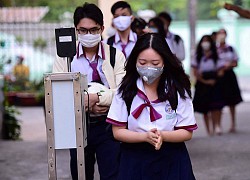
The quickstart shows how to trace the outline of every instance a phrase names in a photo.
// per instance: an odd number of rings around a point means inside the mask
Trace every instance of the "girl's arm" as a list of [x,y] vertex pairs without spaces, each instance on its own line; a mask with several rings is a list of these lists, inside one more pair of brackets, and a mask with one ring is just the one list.
[[183,129],[178,129],[180,130],[170,131],[156,131],[156,135],[157,133],[159,136],[157,143],[154,145],[156,150],[159,150],[161,148],[162,142],[169,142],[174,143],[183,142],[191,139],[192,137],[192,131],[188,131]]
[[236,12],[241,16],[247,18],[249,18],[250,20],[250,10],[242,8],[239,6],[227,3],[225,3],[224,6],[224,8],[228,10],[232,10]]
[[197,68],[194,68],[193,66],[193,73],[197,80],[204,84],[213,85],[214,85],[216,81],[214,80],[207,80],[203,79],[202,75],[198,72]]
[[113,134],[115,139],[122,142],[131,143],[136,143],[147,142],[155,146],[158,140],[159,135],[155,133],[156,131],[156,129],[152,129],[151,131],[147,132],[137,132],[131,131],[126,128],[126,126],[120,126],[112,125]]
[[162,138],[162,141],[167,142],[182,142],[190,140],[192,137],[193,132],[192,131],[188,131],[184,129],[177,129],[179,130],[171,131],[161,131],[160,134]]

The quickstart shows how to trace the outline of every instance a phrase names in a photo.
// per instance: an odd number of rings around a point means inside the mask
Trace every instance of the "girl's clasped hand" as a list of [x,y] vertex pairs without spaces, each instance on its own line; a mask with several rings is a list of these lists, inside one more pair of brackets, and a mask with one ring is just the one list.
[[147,142],[151,144],[155,147],[156,150],[159,150],[161,147],[163,141],[162,138],[160,131],[159,131],[155,128],[151,129],[148,133],[147,131]]

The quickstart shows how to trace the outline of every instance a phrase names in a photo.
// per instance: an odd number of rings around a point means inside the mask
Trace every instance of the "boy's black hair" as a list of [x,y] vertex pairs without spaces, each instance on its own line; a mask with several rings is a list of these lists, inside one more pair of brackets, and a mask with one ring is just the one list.
[[81,19],[85,18],[89,18],[93,20],[98,24],[102,26],[103,26],[104,22],[103,21],[103,14],[101,10],[94,4],[88,3],[84,3],[83,6],[80,6],[75,9],[74,16],[74,23],[75,27],[76,27],[78,23],[79,23]]
[[136,28],[143,29],[145,28],[147,24],[145,20],[141,18],[135,18],[133,22],[131,23],[131,27],[132,31],[136,32],[135,31]]
[[132,11],[131,7],[127,2],[123,1],[119,1],[115,3],[114,3],[111,8],[111,12],[114,16],[116,10],[119,8],[125,9],[123,8],[128,8],[129,11],[132,15]]
[[158,14],[158,17],[162,18],[166,20],[171,23],[172,19],[172,18],[169,13],[165,12],[162,12]]

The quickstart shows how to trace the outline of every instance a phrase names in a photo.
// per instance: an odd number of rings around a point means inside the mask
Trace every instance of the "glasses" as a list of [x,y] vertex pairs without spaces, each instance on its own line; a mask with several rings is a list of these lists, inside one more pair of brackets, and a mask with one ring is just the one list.
[[80,34],[84,34],[82,35],[88,34],[88,32],[93,35],[94,35],[99,33],[101,28],[99,28],[95,27],[90,29],[82,28],[76,29],[79,35]]

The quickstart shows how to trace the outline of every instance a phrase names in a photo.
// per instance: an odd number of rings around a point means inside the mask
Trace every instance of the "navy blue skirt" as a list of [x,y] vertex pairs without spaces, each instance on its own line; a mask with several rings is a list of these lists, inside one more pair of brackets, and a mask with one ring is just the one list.
[[164,142],[160,150],[156,150],[151,144],[147,143],[132,143],[134,144],[122,143],[121,146],[121,153],[120,166],[119,171],[118,180],[195,180],[189,155],[184,142],[180,143],[168,143]]
[[237,78],[233,70],[232,69],[227,71],[226,71],[224,75],[221,79],[222,86],[223,96],[225,103],[225,105],[235,105],[243,101],[240,90],[238,83]]
[[203,78],[206,79],[211,79],[216,80],[216,82],[213,86],[205,84],[199,81],[196,82],[195,87],[195,91],[193,101],[194,112],[204,113],[208,113],[209,111],[216,110],[221,110],[224,106],[225,104],[223,96],[222,85],[222,81],[218,80],[216,77],[212,76],[208,76],[208,73],[205,77],[203,74]]

